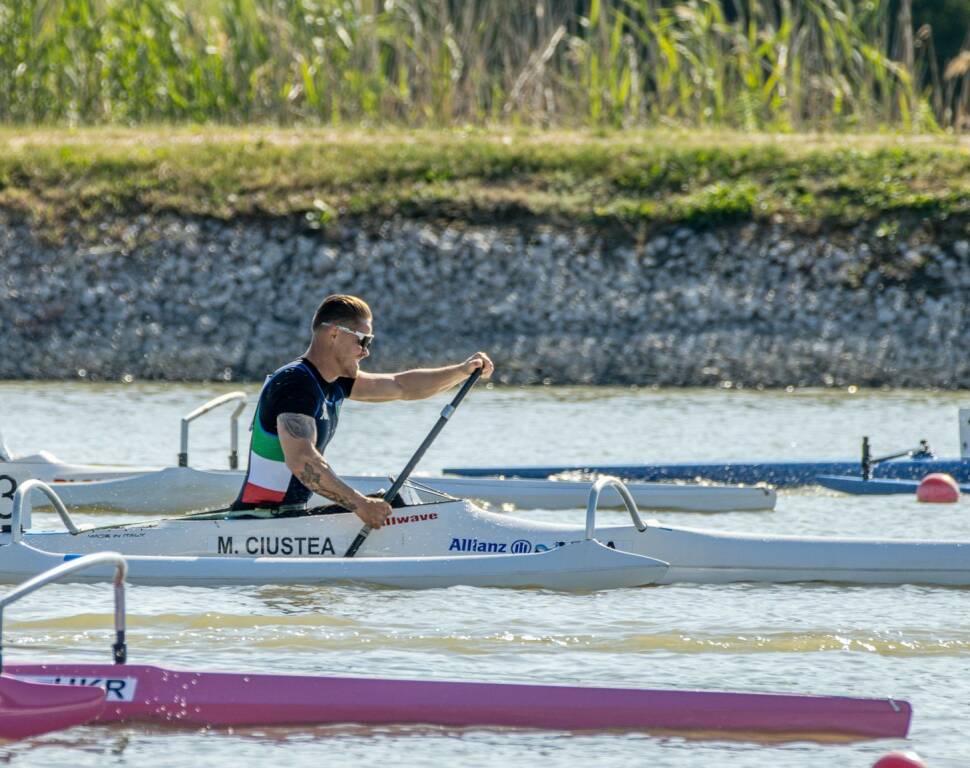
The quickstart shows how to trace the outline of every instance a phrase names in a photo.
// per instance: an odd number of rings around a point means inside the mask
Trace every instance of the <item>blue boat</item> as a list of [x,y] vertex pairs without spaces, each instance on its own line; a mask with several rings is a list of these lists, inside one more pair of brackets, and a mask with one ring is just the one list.
[[[500,476],[522,478],[544,478],[566,472],[608,474],[631,480],[655,482],[662,481],[690,481],[703,480],[729,484],[766,482],[780,488],[815,485],[820,475],[858,475],[860,471],[860,460],[808,460],[786,461],[646,464],[604,464],[489,467],[455,467],[443,469],[446,474],[470,477]],[[919,480],[931,472],[944,472],[950,474],[960,483],[970,483],[970,458],[909,458],[881,462],[872,468],[872,478]]]
[[650,482],[706,480],[719,483],[740,484],[768,483],[779,488],[816,485],[820,476],[855,476],[860,482],[875,479],[919,481],[928,474],[938,472],[950,474],[960,484],[970,483],[970,409],[959,409],[958,426],[961,457],[937,459],[924,439],[914,448],[879,457],[872,457],[868,437],[863,437],[861,459],[740,462],[696,462],[641,464],[590,464],[489,467],[453,467],[442,470],[447,474],[469,477],[487,477],[498,476],[531,479],[540,479],[563,473],[610,474],[624,479]]
[[[870,479],[866,480],[859,476],[832,476],[822,475],[815,478],[820,486],[841,492],[856,495],[868,495],[915,494],[919,484],[919,480]],[[961,493],[970,493],[970,485],[965,484],[960,486]]]

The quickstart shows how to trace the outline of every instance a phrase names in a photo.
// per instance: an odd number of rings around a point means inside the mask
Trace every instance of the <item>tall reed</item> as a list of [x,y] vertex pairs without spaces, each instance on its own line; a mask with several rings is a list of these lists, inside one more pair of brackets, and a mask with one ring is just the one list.
[[723,0],[489,0],[69,0],[0,0],[0,122],[73,124],[177,122],[447,126],[504,123],[534,126],[609,127],[667,124],[784,131],[894,128],[915,131],[964,126],[970,99],[970,54],[961,54],[940,72],[934,68],[931,29],[890,36],[900,23],[890,10],[911,0],[737,0],[727,14]]

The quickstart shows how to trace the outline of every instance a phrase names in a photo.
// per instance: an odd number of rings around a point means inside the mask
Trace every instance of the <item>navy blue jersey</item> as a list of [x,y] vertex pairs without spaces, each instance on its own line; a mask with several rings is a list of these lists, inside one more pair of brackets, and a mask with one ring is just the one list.
[[282,367],[269,376],[261,391],[253,421],[249,460],[245,481],[238,497],[231,508],[237,510],[286,505],[305,504],[313,493],[287,468],[277,430],[277,418],[281,413],[294,413],[310,416],[316,424],[316,449],[322,453],[334,435],[338,424],[340,406],[352,390],[355,380],[351,378],[339,378],[332,382],[326,382],[312,363],[304,357]]

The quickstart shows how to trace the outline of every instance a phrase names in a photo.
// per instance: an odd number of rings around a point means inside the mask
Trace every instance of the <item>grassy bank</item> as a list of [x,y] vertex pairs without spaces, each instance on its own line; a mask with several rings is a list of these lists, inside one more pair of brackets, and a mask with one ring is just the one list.
[[888,221],[911,215],[941,220],[970,211],[970,144],[950,138],[781,135],[690,132],[563,132],[355,131],[210,128],[44,130],[0,129],[0,207],[29,217],[54,233],[73,221],[92,221],[115,214],[170,211],[229,219],[241,216],[305,216],[311,224],[324,226],[339,218],[404,216],[493,221],[520,217],[636,229],[685,224],[699,226],[743,220],[785,221],[795,225],[840,227],[877,219]]

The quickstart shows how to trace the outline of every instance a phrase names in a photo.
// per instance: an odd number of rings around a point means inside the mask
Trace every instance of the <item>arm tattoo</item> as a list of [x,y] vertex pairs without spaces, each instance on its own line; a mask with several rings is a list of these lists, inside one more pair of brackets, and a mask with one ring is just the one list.
[[306,463],[303,471],[299,477],[300,481],[308,488],[312,490],[318,487],[322,478],[321,473],[314,468],[310,462]]
[[283,413],[278,417],[284,427],[292,437],[308,439],[312,441],[316,435],[316,428],[313,419],[307,415],[291,413]]
[[319,494],[336,502],[347,509],[354,511],[357,505],[353,499],[334,488],[328,488],[323,481],[323,476],[319,469],[315,467],[311,463],[307,462],[298,477],[301,483],[310,490]]

